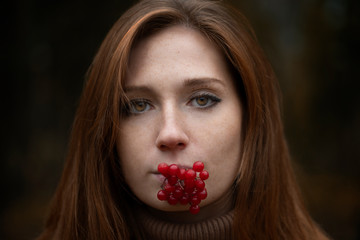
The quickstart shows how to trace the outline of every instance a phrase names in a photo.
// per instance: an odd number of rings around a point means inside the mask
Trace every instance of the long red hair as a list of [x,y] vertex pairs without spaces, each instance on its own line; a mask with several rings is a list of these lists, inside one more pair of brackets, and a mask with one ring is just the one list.
[[127,207],[130,195],[123,179],[116,149],[117,139],[121,116],[121,109],[126,100],[123,88],[123,83],[132,46],[140,39],[146,35],[173,25],[181,24],[196,29],[221,48],[235,72],[236,84],[244,106],[244,130],[241,162],[236,183],[236,197],[234,221],[234,234],[237,239],[328,239],[309,216],[304,207],[294,177],[284,136],[280,112],[277,81],[271,67],[258,44],[254,33],[247,21],[240,13],[218,1],[174,0],[147,0],[138,3],[124,14],[114,25],[103,42],[88,71],[86,84],[78,108],[73,126],[68,154],[62,176],[54,197],[45,229],[39,239],[130,239],[132,228],[127,220],[132,217]]

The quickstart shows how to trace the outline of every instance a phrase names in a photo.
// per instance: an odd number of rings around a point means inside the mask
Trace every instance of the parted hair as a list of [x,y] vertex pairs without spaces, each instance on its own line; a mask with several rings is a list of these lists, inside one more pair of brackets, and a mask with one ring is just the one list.
[[103,240],[118,239],[130,239],[134,230],[130,223],[131,213],[128,206],[130,194],[123,177],[116,147],[121,121],[121,110],[126,103],[126,99],[123,87],[131,50],[136,42],[148,35],[174,25],[182,25],[197,30],[222,50],[234,72],[237,89],[242,101],[244,111],[243,118],[242,154],[239,160],[240,166],[235,184],[235,210],[233,228],[235,238],[244,240],[265,239],[290,239],[294,240],[317,239],[328,239],[310,217],[303,204],[294,176],[284,135],[280,109],[280,97],[276,78],[271,66],[265,57],[247,20],[240,12],[221,1],[189,0],[147,0],[141,1],[125,12],[113,26],[102,43],[87,73],[86,81],[74,120],[67,156],[62,176],[54,196],[44,230],[38,239],[99,239]]

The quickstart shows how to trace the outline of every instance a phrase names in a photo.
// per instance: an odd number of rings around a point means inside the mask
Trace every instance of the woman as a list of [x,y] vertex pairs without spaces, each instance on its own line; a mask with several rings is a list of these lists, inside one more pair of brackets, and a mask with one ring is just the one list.
[[[44,231],[39,239],[327,239],[305,210],[292,172],[280,117],[277,83],[270,66],[257,43],[253,32],[241,14],[217,1],[175,0],[147,0],[139,3],[130,9],[115,23],[102,44],[88,72],[87,81],[74,123],[68,156],[63,174],[54,198],[52,208]],[[176,164],[188,168],[197,160],[203,161],[211,177],[206,182],[208,196],[200,205],[201,209],[198,215],[191,215],[185,206],[168,204],[157,199],[156,194],[163,180],[156,169],[159,163]]]

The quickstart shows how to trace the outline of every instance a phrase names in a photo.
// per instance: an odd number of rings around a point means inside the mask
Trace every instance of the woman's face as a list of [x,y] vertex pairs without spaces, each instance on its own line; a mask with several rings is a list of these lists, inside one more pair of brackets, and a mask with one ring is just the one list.
[[189,206],[178,205],[174,206],[157,199],[157,194],[164,179],[157,171],[158,164],[164,162],[168,164],[177,164],[190,169],[195,161],[202,161],[210,175],[209,179],[205,181],[208,193],[208,197],[200,203],[200,207],[210,204],[219,199],[231,190],[239,168],[241,149],[241,125],[242,114],[241,103],[235,89],[234,82],[223,55],[220,50],[200,33],[192,29],[181,26],[174,26],[161,31],[142,40],[136,45],[131,54],[125,85],[125,92],[130,101],[129,112],[121,121],[121,125],[118,144],[118,150],[125,179],[132,191],[142,202],[156,209],[168,211],[177,211],[188,210]]

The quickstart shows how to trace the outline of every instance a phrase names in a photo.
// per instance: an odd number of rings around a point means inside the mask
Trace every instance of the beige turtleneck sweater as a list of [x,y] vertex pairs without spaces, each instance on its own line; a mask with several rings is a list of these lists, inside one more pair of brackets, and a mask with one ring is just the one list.
[[133,208],[132,214],[134,222],[129,225],[134,226],[133,231],[136,236],[134,236],[135,239],[158,240],[189,240],[193,239],[200,240],[225,240],[234,239],[233,232],[233,218],[234,214],[233,193],[230,191],[220,199],[208,206],[201,209],[199,214],[193,215],[188,212],[166,212],[154,209],[142,204],[136,204]]
[[225,240],[234,239],[232,231],[233,211],[231,211],[224,215],[208,219],[203,221],[191,223],[179,223],[166,221],[154,215],[145,209],[141,209],[135,212],[136,227],[138,231],[135,228],[136,235],[135,239],[160,240],[189,240],[193,239],[200,240]]

